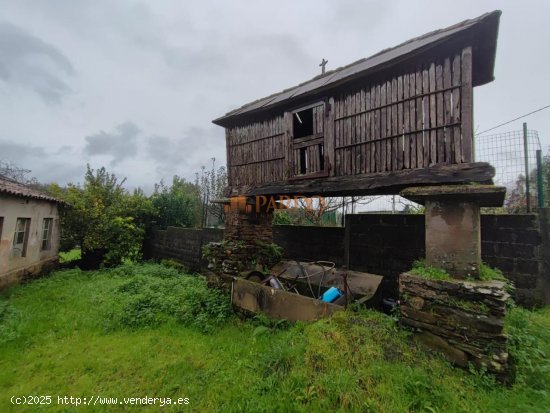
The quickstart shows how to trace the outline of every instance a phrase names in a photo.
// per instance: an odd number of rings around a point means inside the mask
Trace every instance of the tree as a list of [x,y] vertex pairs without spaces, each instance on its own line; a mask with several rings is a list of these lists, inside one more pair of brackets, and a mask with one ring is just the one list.
[[70,184],[65,189],[54,184],[49,187],[50,193],[66,201],[71,206],[61,210],[62,244],[63,249],[68,249],[78,245],[82,251],[82,266],[87,269],[100,267],[100,265],[113,266],[120,264],[125,259],[136,260],[140,258],[145,231],[156,214],[154,207],[150,199],[145,196],[141,190],[137,190],[130,194],[122,187],[126,179],[119,182],[118,178],[113,174],[108,173],[104,167],[94,171],[88,164],[83,187]]
[[2,176],[22,184],[29,185],[34,185],[38,184],[37,178],[30,176],[31,170],[26,169],[12,162],[7,162],[0,160],[0,176]]
[[225,166],[216,167],[216,158],[211,158],[212,162],[212,166],[209,171],[203,166],[200,173],[196,173],[196,178],[195,183],[199,190],[200,201],[202,206],[201,228],[210,224],[218,225],[224,222],[224,210],[222,204],[212,202],[223,198],[225,189],[227,185],[227,174]]
[[166,186],[163,181],[155,185],[155,191],[151,198],[152,203],[157,211],[157,215],[156,224],[163,229],[169,226],[182,227],[195,227],[199,226],[200,222],[201,202],[200,204],[200,191],[196,184],[191,183],[176,175],[173,178],[171,186]]

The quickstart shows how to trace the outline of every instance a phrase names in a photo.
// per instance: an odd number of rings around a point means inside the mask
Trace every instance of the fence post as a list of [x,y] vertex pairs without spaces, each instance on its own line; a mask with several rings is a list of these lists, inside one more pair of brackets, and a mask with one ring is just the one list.
[[539,148],[536,152],[537,175],[537,190],[538,208],[543,208],[544,206],[544,193],[543,186],[542,163],[542,152]]
[[528,153],[528,135],[527,124],[525,121],[523,124],[523,130],[524,152],[525,174],[525,184],[526,204],[527,212],[530,213],[530,199],[529,176]]

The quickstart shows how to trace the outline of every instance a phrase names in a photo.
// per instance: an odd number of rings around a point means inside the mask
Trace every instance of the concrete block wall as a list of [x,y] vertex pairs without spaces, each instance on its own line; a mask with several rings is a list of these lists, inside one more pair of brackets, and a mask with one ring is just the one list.
[[223,229],[213,229],[215,228],[197,229],[169,227],[165,230],[160,230],[156,229],[151,232],[146,242],[144,254],[145,258],[168,259],[175,259],[185,264],[192,270],[199,270],[201,267],[201,250],[202,246],[210,242],[220,242],[223,238]]
[[[338,266],[348,263],[350,269],[384,275],[385,279],[382,288],[385,296],[398,296],[398,275],[410,269],[414,260],[424,257],[424,223],[424,215],[358,214],[346,216],[347,228],[299,226],[273,226],[273,241],[284,248],[286,258],[293,259],[334,261]],[[481,215],[482,260],[491,266],[501,269],[505,275],[516,284],[515,298],[521,305],[532,306],[550,302],[550,259],[549,210],[545,209],[536,214],[514,215]],[[201,245],[223,240],[223,229],[209,229],[200,230],[169,227],[166,231],[155,230],[151,235],[146,247],[146,257],[178,259],[195,270],[201,266],[200,255]]]

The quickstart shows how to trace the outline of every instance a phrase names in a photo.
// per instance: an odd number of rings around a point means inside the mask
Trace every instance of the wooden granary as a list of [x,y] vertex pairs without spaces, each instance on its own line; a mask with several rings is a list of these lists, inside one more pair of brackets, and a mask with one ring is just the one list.
[[213,121],[226,129],[228,181],[227,196],[282,195],[357,195],[397,193],[406,186],[490,181],[495,171],[488,164],[475,163],[473,128],[473,87],[492,82],[500,12],[495,11],[449,27],[426,34],[341,68],[325,73],[299,85],[243,106]]

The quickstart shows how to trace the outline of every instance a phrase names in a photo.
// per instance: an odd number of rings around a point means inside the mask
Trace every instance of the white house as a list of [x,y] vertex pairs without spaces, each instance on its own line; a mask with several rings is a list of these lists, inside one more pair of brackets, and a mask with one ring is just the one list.
[[33,277],[54,266],[58,260],[59,238],[59,213],[58,208],[63,202],[29,187],[18,183],[10,179],[0,176],[0,290],[23,279]]

